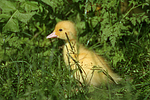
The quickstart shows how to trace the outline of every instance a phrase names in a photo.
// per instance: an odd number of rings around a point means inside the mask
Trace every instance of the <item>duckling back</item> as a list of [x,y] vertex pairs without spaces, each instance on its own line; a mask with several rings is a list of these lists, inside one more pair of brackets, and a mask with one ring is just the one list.
[[104,83],[113,83],[113,82],[117,84],[118,81],[122,79],[110,69],[107,63],[104,59],[103,57],[99,56],[95,53],[94,52],[89,50],[85,48],[81,45],[79,44],[75,41],[71,41],[70,44],[68,41],[66,44],[63,51],[65,63],[70,66],[72,70],[75,70],[74,77],[81,82],[86,84],[91,85],[98,86]]

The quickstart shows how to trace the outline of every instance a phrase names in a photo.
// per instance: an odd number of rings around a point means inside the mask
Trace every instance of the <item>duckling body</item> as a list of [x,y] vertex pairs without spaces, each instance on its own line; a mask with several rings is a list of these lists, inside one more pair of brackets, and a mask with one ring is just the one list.
[[56,25],[55,30],[51,34],[46,37],[48,38],[52,38],[56,37],[62,39],[64,39],[66,42],[65,47],[64,45],[63,52],[64,60],[67,66],[70,66],[73,71],[74,69],[74,77],[81,82],[86,84],[91,85],[98,86],[104,83],[114,83],[112,82],[118,83],[116,82],[122,79],[110,69],[107,63],[104,59],[103,57],[97,55],[97,54],[90,50],[86,49],[83,45],[79,44],[76,40],[76,31],[72,22],[68,21],[61,21]]

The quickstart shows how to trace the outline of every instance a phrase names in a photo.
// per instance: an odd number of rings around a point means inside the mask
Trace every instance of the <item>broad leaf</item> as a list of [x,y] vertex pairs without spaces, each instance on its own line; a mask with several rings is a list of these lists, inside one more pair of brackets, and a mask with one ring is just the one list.
[[3,12],[10,12],[16,10],[15,5],[13,5],[13,3],[9,1],[5,0],[0,0],[0,8],[1,8]]
[[18,20],[16,19],[10,18],[3,28],[3,32],[10,31],[14,32],[18,32],[19,30]]
[[26,13],[21,13],[18,11],[17,11],[14,16],[16,18],[22,22],[27,23],[30,19],[35,13],[36,12]]

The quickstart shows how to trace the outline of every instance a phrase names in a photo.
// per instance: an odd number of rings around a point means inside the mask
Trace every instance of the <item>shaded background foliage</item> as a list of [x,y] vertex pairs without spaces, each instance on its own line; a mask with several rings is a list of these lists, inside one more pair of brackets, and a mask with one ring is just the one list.
[[[74,99],[123,99],[149,99],[150,97],[150,48],[150,33],[149,6],[150,2],[147,0],[133,0],[129,1],[113,0],[73,0],[1,0],[0,3],[0,94],[0,99],[63,99],[67,98]],[[69,69],[67,69],[63,61],[61,52],[63,43],[62,40],[55,39],[47,40],[46,36],[52,32],[57,22],[63,20],[70,20],[76,23],[76,25],[78,32],[78,40],[86,46],[101,55],[106,57],[115,72],[125,79],[131,78],[130,82],[125,82],[120,86],[115,86],[115,88],[104,89],[104,88],[96,90],[94,87],[86,88],[88,87],[79,87],[77,84],[78,82],[72,78],[72,74]],[[78,89],[78,92],[73,90]]]

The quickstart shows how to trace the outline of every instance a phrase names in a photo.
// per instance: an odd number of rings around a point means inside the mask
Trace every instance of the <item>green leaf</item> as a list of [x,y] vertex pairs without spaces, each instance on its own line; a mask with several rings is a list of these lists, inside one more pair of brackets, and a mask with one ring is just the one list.
[[0,14],[0,22],[3,22],[8,20],[11,16],[8,14]]
[[92,6],[93,11],[94,11],[100,8],[98,5],[98,7],[95,5]]
[[95,16],[94,18],[93,16],[91,23],[92,21],[92,26],[93,28],[99,23],[100,19],[99,17]]
[[73,2],[79,2],[81,0],[73,0]]
[[24,7],[25,11],[28,12],[34,11],[39,9],[38,4],[38,2],[30,1],[31,2],[26,2],[22,5],[20,6],[23,7]]
[[124,60],[125,61],[123,53],[120,51],[116,52],[115,51],[115,56],[113,58],[113,65],[116,66],[117,62],[121,62],[119,61]]
[[135,27],[136,24],[136,17],[131,17],[130,20]]
[[85,9],[89,11],[91,11],[91,5],[90,4],[86,4],[86,8]]
[[26,13],[25,14],[21,13],[17,10],[14,16],[16,18],[22,22],[26,23],[30,20],[33,15],[35,15],[36,12]]
[[110,39],[112,45],[114,48],[116,41],[116,37],[115,36],[111,36]]
[[24,2],[25,2],[25,0],[19,0],[17,1]]
[[80,14],[78,13],[76,17],[76,22],[80,22],[81,20]]
[[76,25],[77,29],[80,30],[86,29],[85,28],[85,22],[77,22]]
[[138,23],[140,24],[142,20],[141,21],[141,17],[138,17],[137,20]]
[[19,32],[19,28],[18,21],[17,19],[10,18],[3,28],[3,32],[10,31],[15,32]]
[[143,16],[142,19],[143,22],[145,19],[148,19],[148,16]]
[[16,10],[15,6],[12,2],[5,0],[0,0],[0,8],[1,8],[3,12],[10,12]]
[[55,12],[56,8],[62,9],[64,6],[64,2],[61,1],[63,0],[42,0],[43,2],[52,7]]
[[56,1],[52,0],[53,1],[47,0],[42,0],[42,1],[50,6],[54,9],[56,6],[57,8],[57,1],[55,0]]
[[110,27],[112,26],[108,25],[105,25],[105,28],[103,29],[102,40],[102,41],[106,41],[109,36],[112,35],[111,28]]

